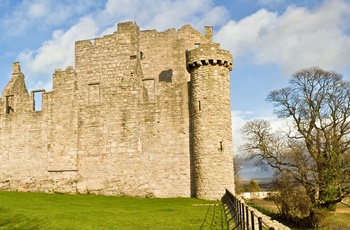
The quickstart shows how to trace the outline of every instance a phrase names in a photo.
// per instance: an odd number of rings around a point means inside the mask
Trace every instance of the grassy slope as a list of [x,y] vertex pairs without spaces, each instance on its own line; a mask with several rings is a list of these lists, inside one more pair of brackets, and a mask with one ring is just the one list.
[[109,229],[198,229],[206,222],[205,218],[208,214],[210,206],[194,204],[207,204],[213,202],[190,198],[150,199],[126,197],[113,197],[86,195],[51,194],[33,193],[0,192],[0,229]]

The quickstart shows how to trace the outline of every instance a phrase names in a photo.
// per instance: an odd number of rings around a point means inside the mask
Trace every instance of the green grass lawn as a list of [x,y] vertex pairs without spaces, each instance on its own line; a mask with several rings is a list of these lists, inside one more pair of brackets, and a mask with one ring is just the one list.
[[225,229],[225,220],[220,206],[208,205],[209,204],[220,203],[190,198],[169,198],[165,199],[151,198],[118,197],[108,196],[80,195],[56,194],[33,193],[0,192],[0,229],[36,229],[48,229],[52,230],[59,229],[77,229],[82,230],[89,229],[93,230],[102,229],[197,229]]

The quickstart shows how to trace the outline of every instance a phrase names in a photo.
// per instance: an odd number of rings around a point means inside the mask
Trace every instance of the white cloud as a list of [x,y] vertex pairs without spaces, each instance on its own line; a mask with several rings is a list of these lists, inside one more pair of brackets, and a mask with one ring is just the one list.
[[[229,19],[229,13],[223,6],[215,6],[212,0],[194,0],[190,1],[184,0],[155,0],[151,1],[129,0],[108,0],[106,4],[106,8],[102,11],[98,17],[100,22],[104,23],[112,21],[116,22],[125,21],[137,21],[138,25],[143,29],[151,29],[164,30],[170,28],[178,28],[186,24],[190,24],[196,28],[202,28],[204,25],[209,24],[214,26],[222,24]],[[116,21],[116,14],[118,18]]]
[[[56,30],[53,34],[51,40],[44,42],[40,48],[36,50],[26,50],[20,53],[18,58],[22,65],[30,84],[36,84],[30,81],[35,81],[44,76],[50,76],[46,78],[50,80],[55,68],[67,69],[65,68],[74,64],[74,49],[75,41],[85,39],[96,37],[98,29],[94,22],[91,18],[85,17],[80,20],[79,23],[73,26],[68,31]],[[48,85],[45,83],[41,83],[41,85]]]
[[235,155],[239,154],[239,152],[238,150],[240,146],[244,144],[244,139],[243,141],[242,135],[240,131],[244,124],[249,121],[245,116],[251,114],[251,112],[236,111],[232,111],[231,113],[232,119],[232,132],[233,146],[233,150]]
[[[16,2],[11,2],[14,6],[14,10],[0,18],[0,24],[4,29],[4,34],[7,36],[17,36],[25,33],[30,30],[34,31],[47,29],[53,26],[58,26],[78,21],[75,17],[80,17],[87,13],[92,8],[96,10],[103,4],[99,1],[87,0],[72,1],[68,0],[55,1],[57,0],[23,0]],[[3,4],[7,3],[5,0]]]
[[46,15],[48,11],[47,4],[44,3],[46,2],[36,2],[29,6],[29,8],[27,12],[27,16],[30,18],[38,18],[42,17]]
[[223,44],[223,47],[229,49],[236,57],[247,55],[251,55],[257,64],[267,64],[271,63],[278,64],[287,75],[299,69],[312,66],[319,66],[326,69],[340,70],[349,66],[350,60],[350,37],[347,33],[349,23],[350,3],[342,0],[325,1],[321,6],[310,11],[306,8],[296,7],[288,7],[286,11],[280,15],[263,9],[237,22],[232,20],[224,26],[216,35],[216,40]]

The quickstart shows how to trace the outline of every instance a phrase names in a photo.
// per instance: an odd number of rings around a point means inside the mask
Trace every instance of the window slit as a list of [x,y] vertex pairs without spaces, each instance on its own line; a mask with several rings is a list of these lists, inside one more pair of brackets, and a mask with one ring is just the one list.
[[33,111],[41,111],[42,109],[42,92],[33,92]]
[[14,110],[13,105],[14,97],[13,99],[14,95],[7,95],[6,98],[6,114],[10,114],[12,112],[13,114]]

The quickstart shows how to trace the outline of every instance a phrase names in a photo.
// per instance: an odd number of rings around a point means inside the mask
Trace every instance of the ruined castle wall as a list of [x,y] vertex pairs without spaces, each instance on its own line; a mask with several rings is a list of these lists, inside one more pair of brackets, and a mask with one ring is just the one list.
[[80,192],[99,192],[107,194],[123,194],[144,196],[152,194],[147,173],[143,168],[141,142],[141,111],[139,106],[142,94],[141,82],[142,72],[140,68],[138,47],[139,41],[139,29],[136,24],[130,23],[118,25],[118,31],[110,35],[90,41],[81,41],[76,43],[76,70],[78,74],[78,90],[77,94],[79,107],[79,131],[78,136],[79,174],[83,178],[77,187]]
[[[135,22],[119,23],[118,28],[113,34],[98,38],[76,42],[75,58],[75,68],[69,67],[65,70],[56,70],[53,76],[53,89],[51,93],[40,90],[28,93],[18,63],[14,65],[13,77],[4,90],[0,104],[0,160],[0,189],[76,193],[90,193],[99,194],[167,197],[190,197],[192,192],[194,172],[190,141],[192,136],[189,113],[190,101],[190,75],[186,69],[186,50],[191,50],[208,39],[188,25],[178,30],[171,29],[163,32],[158,32],[154,30],[140,31]],[[42,110],[34,111],[34,95],[37,91],[42,94]]]
[[48,132],[48,171],[53,173],[57,171],[77,171],[77,163],[78,117],[78,108],[76,96],[76,73],[72,67],[68,67],[66,71],[56,70],[53,77],[53,89],[48,104],[48,108],[44,110],[48,115],[49,118],[47,122],[49,127]]
[[187,49],[194,49],[195,43],[199,43],[202,39],[200,33],[189,26],[185,26],[178,31],[171,29],[164,32],[158,32],[154,30],[142,31],[140,35],[140,52],[142,52],[141,64],[143,72],[143,79],[144,97],[142,103],[144,121],[142,125],[142,149],[145,165],[152,181],[152,185],[155,189],[155,194],[160,195],[166,191],[168,195],[189,197],[191,194],[191,176],[189,142],[189,114],[188,109],[189,105],[188,88],[189,75],[186,70],[186,63],[185,54]]
[[[1,161],[0,168],[1,173],[0,178],[0,188],[12,190],[39,190],[34,183],[44,178],[47,171],[46,163],[47,155],[47,132],[46,115],[41,111],[34,111],[33,106],[33,94],[29,95],[25,87],[24,76],[20,71],[19,64],[14,62],[14,67],[12,79],[4,89],[0,104],[1,108],[0,113],[0,157]],[[47,102],[48,95],[44,91],[43,96],[43,103]]]
[[[189,75],[186,71],[185,50],[193,48],[195,43],[202,40],[201,34],[186,26],[196,35],[191,39],[184,35],[187,31],[181,31],[169,30],[165,32],[149,31],[140,32],[136,24],[130,23],[118,24],[118,31],[111,35],[89,41],[81,41],[76,43],[76,70],[78,75],[79,125],[78,143],[79,175],[84,178],[78,186],[78,190],[101,191],[105,193],[115,193],[137,195],[154,195],[159,197],[180,196],[190,196],[189,135],[188,90],[188,83]],[[100,180],[105,177],[105,181]]]

